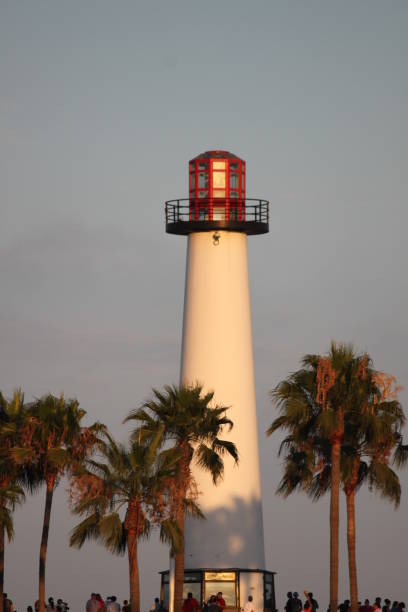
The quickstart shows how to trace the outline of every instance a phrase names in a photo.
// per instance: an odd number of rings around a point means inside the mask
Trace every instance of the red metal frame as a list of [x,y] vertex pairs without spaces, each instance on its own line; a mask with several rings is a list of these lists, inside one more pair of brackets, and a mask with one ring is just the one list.
[[[246,167],[245,161],[226,152],[210,151],[206,154],[201,155],[189,161],[189,189],[190,211],[190,220],[198,220],[203,216],[210,220],[214,220],[214,214],[223,214],[226,220],[231,219],[231,211],[235,211],[233,217],[237,220],[245,220],[245,205],[244,205],[246,189],[245,181]],[[225,174],[225,188],[218,188],[213,186],[213,177],[219,173]],[[199,187],[199,173],[207,174],[207,187]],[[238,186],[231,189],[231,177],[236,173],[238,177]],[[218,161],[225,164],[225,170],[214,168]],[[194,172],[194,185],[192,185],[192,176]],[[237,196],[231,197],[232,192]],[[225,192],[222,196],[216,195]],[[206,195],[200,198],[200,194]]]

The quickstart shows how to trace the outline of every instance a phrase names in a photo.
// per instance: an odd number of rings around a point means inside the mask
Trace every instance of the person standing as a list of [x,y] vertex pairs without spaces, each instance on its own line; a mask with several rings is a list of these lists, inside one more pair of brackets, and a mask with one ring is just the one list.
[[226,606],[226,603],[222,596],[222,592],[220,591],[218,591],[216,599],[217,603],[221,610],[221,612],[223,612]]
[[189,592],[187,597],[188,598],[184,600],[183,606],[182,608],[183,612],[199,612],[199,605],[197,601],[193,596],[191,592]]
[[98,602],[96,597],[96,593],[92,593],[90,599],[87,601],[86,606],[86,612],[98,612]]
[[303,605],[302,607],[302,603],[299,597],[297,592],[295,592],[293,593],[292,604],[292,612],[301,612]]
[[317,601],[313,598],[313,593],[311,592],[310,591],[307,595],[311,605],[311,608],[312,612],[316,612],[319,607],[319,605]]
[[99,593],[96,594],[97,608],[97,612],[106,612],[106,606],[104,601]]
[[116,596],[112,596],[111,595],[109,604],[107,607],[107,612],[121,612],[120,604],[117,602],[117,598]]
[[122,612],[131,612],[130,604],[129,604],[128,600],[125,600],[123,601]]
[[350,600],[346,599],[343,603],[338,606],[338,608],[340,611],[341,612],[350,612]]
[[4,612],[13,612],[13,603],[11,599],[9,598],[8,597],[7,593],[3,593],[3,608]]
[[242,612],[255,612],[253,603],[253,599],[252,595],[249,595],[247,601],[242,609]]
[[287,595],[287,601],[284,607],[285,612],[293,612],[293,597],[292,592],[288,592]]
[[157,596],[154,600],[154,601],[150,610],[150,612],[158,612],[160,608],[160,601],[158,597]]
[[387,598],[384,599],[384,604],[382,608],[382,612],[390,612],[390,605],[391,603],[389,599]]

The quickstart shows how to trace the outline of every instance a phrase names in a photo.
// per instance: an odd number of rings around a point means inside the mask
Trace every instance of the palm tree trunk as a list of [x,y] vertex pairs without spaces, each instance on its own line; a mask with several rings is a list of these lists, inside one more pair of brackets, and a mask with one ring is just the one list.
[[339,504],[340,482],[340,463],[341,439],[337,435],[332,442],[331,453],[332,466],[331,469],[331,486],[330,509],[330,612],[337,612],[338,600],[338,579],[339,569],[338,565],[339,559]]
[[184,537],[185,518],[184,511],[184,500],[186,496],[187,488],[187,484],[190,480],[191,476],[190,469],[190,449],[188,443],[182,441],[179,446],[183,453],[183,457],[180,463],[180,473],[181,479],[179,483],[179,494],[178,505],[176,513],[177,524],[181,535],[181,544],[174,556],[175,564],[174,606],[174,612],[182,612],[183,602],[185,552]]
[[177,518],[177,522],[182,538],[182,542],[178,552],[174,554],[175,566],[175,574],[174,597],[174,612],[182,612],[183,602],[184,576],[184,511],[181,509],[178,514]]
[[53,497],[55,482],[55,477],[53,476],[47,479],[46,484],[46,496],[41,543],[40,550],[39,575],[39,612],[45,612],[45,576],[46,560],[48,540],[49,529]]
[[348,551],[349,573],[351,608],[351,612],[358,612],[358,593],[357,576],[356,553],[355,524],[355,491],[354,489],[346,493],[347,515],[347,535]]
[[130,600],[131,612],[140,612],[140,590],[139,579],[138,556],[138,540],[137,533],[133,530],[128,533],[128,556],[129,566]]
[[4,527],[0,527],[0,612],[3,612],[3,601],[4,581],[4,558],[5,536],[5,531]]

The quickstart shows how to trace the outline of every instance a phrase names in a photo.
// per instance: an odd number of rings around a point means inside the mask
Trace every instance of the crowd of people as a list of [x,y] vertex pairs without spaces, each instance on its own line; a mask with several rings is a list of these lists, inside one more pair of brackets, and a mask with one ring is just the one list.
[[90,598],[86,604],[86,612],[130,612],[130,604],[128,600],[124,600],[122,604],[119,603],[116,596],[114,595],[109,596],[104,600],[99,593],[92,593]]
[[[303,603],[297,592],[288,592],[285,607],[284,605],[285,612],[316,612],[319,607],[317,600],[313,596],[313,592],[304,591],[305,599]],[[371,605],[369,599],[365,599],[364,604],[359,601],[359,612],[405,612],[405,603],[395,600],[391,603],[391,599],[385,598],[382,606],[382,597],[377,597]],[[351,612],[351,603],[349,599],[347,599],[337,607],[340,612]],[[330,612],[330,606],[329,604],[327,612]]]
[[[117,597],[113,595],[103,599],[99,593],[92,593],[86,604],[86,612],[130,612],[130,604],[128,600],[124,600],[122,604],[118,603]],[[287,593],[287,600],[284,608],[285,612],[315,612],[319,609],[319,605],[312,592],[304,591],[305,599],[303,603],[296,591]],[[363,603],[359,601],[359,612],[405,612],[405,603],[395,600],[391,603],[391,599],[376,597],[372,604],[366,598]],[[217,595],[212,595],[203,606],[203,612],[224,612],[226,605],[222,592],[218,592]],[[67,602],[60,598],[55,601],[53,597],[49,597],[46,606],[46,612],[68,612],[70,608]],[[183,612],[200,612],[200,605],[190,592],[183,603]],[[3,598],[3,612],[18,612],[14,608],[12,601],[5,592]],[[160,598],[156,598],[150,612],[168,612],[166,607]],[[248,597],[247,601],[240,610],[243,612],[260,612],[254,610],[252,595]],[[351,612],[351,604],[349,599],[345,599],[338,607],[339,612]],[[36,601],[34,607],[28,605],[27,612],[38,612],[40,602]],[[330,612],[330,605],[326,611]]]
[[[55,601],[53,597],[49,597],[45,607],[46,612],[66,612],[70,609],[68,604],[61,598],[59,598]],[[17,612],[12,601],[8,596],[7,593],[3,593],[3,612]],[[26,607],[27,612],[38,612],[39,608],[39,601],[37,600],[34,605],[34,607],[30,605]]]
[[[400,601],[394,600],[391,605],[391,599],[385,598],[382,606],[382,597],[377,597],[371,605],[369,599],[365,599],[364,604],[359,601],[359,612],[404,612],[405,608],[405,603]],[[338,606],[340,612],[349,612],[351,609],[350,604],[350,600],[346,599],[343,603]]]

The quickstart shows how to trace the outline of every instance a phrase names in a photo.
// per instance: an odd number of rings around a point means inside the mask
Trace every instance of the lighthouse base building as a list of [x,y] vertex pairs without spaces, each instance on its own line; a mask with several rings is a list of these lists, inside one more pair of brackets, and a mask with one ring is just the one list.
[[[254,611],[275,610],[274,572],[266,571],[265,561],[253,359],[247,248],[247,236],[269,232],[268,201],[245,199],[245,161],[225,151],[210,151],[191,160],[189,166],[190,198],[166,202],[166,232],[188,236],[181,367],[180,383],[189,384],[201,383],[205,389],[214,391],[216,404],[230,407],[227,414],[233,423],[233,429],[225,434],[226,438],[234,442],[239,452],[239,464],[235,465],[229,456],[224,458],[225,471],[223,480],[215,487],[209,475],[197,468],[193,468],[199,491],[199,504],[205,517],[202,521],[187,517],[185,528],[185,596],[191,591],[201,606],[220,591],[228,609],[241,609],[252,595]],[[162,572],[162,598],[167,606],[171,604],[172,570]]]

